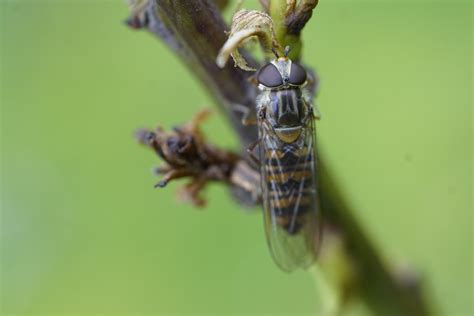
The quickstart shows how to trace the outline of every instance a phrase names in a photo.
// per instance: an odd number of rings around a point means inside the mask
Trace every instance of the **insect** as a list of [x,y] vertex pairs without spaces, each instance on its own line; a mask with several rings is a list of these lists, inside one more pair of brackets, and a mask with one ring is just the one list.
[[320,238],[320,208],[317,184],[317,163],[315,145],[314,119],[320,116],[313,108],[308,83],[311,79],[304,68],[296,62],[292,62],[288,57],[289,48],[287,47],[282,58],[274,51],[276,58],[262,67],[256,75],[260,92],[257,101],[257,122],[259,134],[258,140],[248,148],[250,153],[259,144],[261,181],[264,209],[264,221],[267,240],[274,261],[283,271],[292,271],[298,268],[307,268],[314,261]]

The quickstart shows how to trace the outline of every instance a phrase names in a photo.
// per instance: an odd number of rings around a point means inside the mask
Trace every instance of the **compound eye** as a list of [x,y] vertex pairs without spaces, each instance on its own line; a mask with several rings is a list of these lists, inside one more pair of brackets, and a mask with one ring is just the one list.
[[268,64],[262,67],[259,71],[257,77],[258,82],[263,85],[267,87],[277,87],[284,84],[280,73],[276,67],[276,66],[270,63],[268,63]]
[[307,74],[305,70],[302,66],[298,64],[293,62],[291,66],[289,82],[294,85],[301,85],[305,83],[307,78]]

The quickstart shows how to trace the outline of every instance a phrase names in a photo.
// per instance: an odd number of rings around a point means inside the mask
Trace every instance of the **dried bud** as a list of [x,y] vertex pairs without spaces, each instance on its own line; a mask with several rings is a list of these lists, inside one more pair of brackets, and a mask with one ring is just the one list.
[[199,195],[209,181],[221,181],[238,185],[232,182],[231,175],[234,168],[239,158],[236,154],[227,151],[221,150],[206,142],[199,128],[199,124],[209,116],[210,110],[203,110],[198,113],[187,123],[180,126],[174,127],[172,131],[167,132],[159,127],[154,131],[150,131],[145,129],[139,130],[136,134],[138,141],[154,150],[165,162],[165,165],[155,169],[155,173],[164,176],[154,187],[164,187],[172,180],[186,177],[192,180],[179,191],[180,198],[191,202],[197,206],[204,206],[205,200]]
[[227,62],[230,56],[232,56],[236,66],[247,71],[255,71],[256,69],[249,67],[246,61],[237,49],[250,40],[258,39],[263,48],[269,50],[272,48],[278,48],[280,47],[276,39],[272,18],[268,14],[254,10],[240,10],[234,14],[232,21],[231,29],[229,33],[229,38],[221,49],[217,57],[216,62],[219,67],[223,68]]

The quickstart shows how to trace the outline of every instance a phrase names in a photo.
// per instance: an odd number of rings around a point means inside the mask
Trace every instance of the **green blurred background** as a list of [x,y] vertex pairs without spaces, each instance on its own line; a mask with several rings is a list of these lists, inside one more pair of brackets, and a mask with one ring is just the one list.
[[[7,315],[86,314],[313,315],[317,311],[318,295],[311,273],[302,271],[289,275],[279,271],[273,263],[265,243],[260,213],[244,211],[231,200],[225,188],[214,184],[207,189],[208,207],[203,211],[175,201],[176,182],[164,190],[152,189],[156,180],[149,170],[160,162],[153,153],[136,144],[132,134],[136,128],[161,123],[166,127],[188,120],[198,109],[213,104],[197,82],[162,43],[147,33],[131,31],[120,22],[127,16],[127,8],[121,1],[36,1],[0,0],[1,41],[1,222],[1,313]],[[427,287],[442,315],[457,316],[472,315],[472,73],[472,1],[333,1],[322,1],[304,33],[304,61],[317,68],[323,81],[319,101],[323,117],[318,126],[320,150],[356,214],[386,257],[396,263],[411,263],[426,279]],[[213,142],[237,149],[237,138],[218,114],[204,127]],[[361,306],[349,312],[352,316],[368,314]],[[256,1],[247,0],[247,6],[255,7]]]

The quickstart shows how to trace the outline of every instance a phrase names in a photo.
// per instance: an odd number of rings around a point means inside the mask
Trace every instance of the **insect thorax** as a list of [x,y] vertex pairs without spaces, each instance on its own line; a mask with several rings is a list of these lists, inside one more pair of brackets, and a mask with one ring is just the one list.
[[257,103],[258,105],[259,119],[266,122],[279,139],[287,144],[293,142],[298,138],[310,112],[308,106],[303,97],[303,90],[299,87],[289,87],[291,88],[275,89],[264,89],[261,93]]

